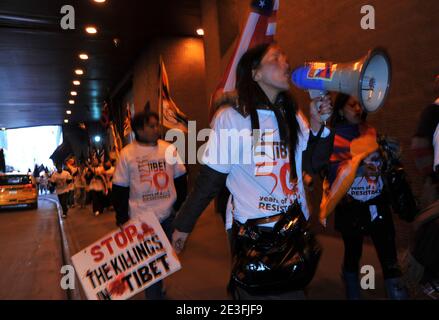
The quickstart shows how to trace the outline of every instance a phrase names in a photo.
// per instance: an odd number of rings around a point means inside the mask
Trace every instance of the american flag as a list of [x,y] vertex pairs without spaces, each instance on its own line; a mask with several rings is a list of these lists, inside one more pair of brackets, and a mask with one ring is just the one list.
[[160,103],[159,107],[160,123],[165,127],[171,129],[179,129],[187,133],[188,131],[188,118],[178,107],[171,97],[170,92],[169,80],[164,63],[162,59],[160,59],[159,82],[160,80],[159,99]]
[[[277,23],[277,13],[279,9],[279,0],[254,0],[251,4],[251,11],[247,20],[245,27],[242,32],[238,43],[235,48],[234,53],[218,86],[213,96],[212,102],[223,93],[234,91],[236,83],[236,68],[243,54],[249,49],[262,44],[273,42],[276,31]],[[215,111],[211,107],[211,117]]]

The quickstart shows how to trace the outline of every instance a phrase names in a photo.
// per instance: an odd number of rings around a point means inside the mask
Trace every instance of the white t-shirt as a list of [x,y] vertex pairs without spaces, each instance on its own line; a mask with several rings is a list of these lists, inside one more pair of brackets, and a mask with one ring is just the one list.
[[55,184],[57,194],[62,194],[66,193],[70,191],[70,186],[67,182],[67,180],[72,180],[72,177],[69,172],[68,172],[64,170],[60,173],[59,174],[56,170],[51,176],[50,181]]
[[106,179],[105,175],[105,171],[103,167],[101,166],[97,166],[99,167],[92,167],[91,170],[93,174],[93,178],[91,180],[90,184],[89,189],[95,191],[105,191],[106,187],[106,183],[105,179]]
[[[302,177],[302,153],[307,147],[310,131],[306,119],[299,113],[296,117],[300,127],[298,141],[295,154],[297,181],[293,186],[290,182],[290,168],[288,150],[280,145],[280,139],[276,116],[272,110],[258,110],[262,142],[257,144],[253,148],[250,117],[245,118],[233,108],[224,108],[218,112],[212,124],[213,131],[209,138],[203,158],[203,162],[211,168],[217,171],[228,175],[226,184],[231,193],[232,201],[229,200],[226,221],[226,229],[231,228],[232,218],[244,224],[248,219],[260,218],[275,215],[284,211],[297,199],[301,206],[305,217],[309,219],[309,212]],[[234,133],[241,137],[238,143],[233,143],[231,138],[227,137],[227,132]],[[329,135],[329,131],[324,134]]]
[[[123,187],[130,187],[129,204],[129,213],[131,218],[138,217],[152,211],[161,222],[172,214],[172,207],[177,197],[173,179],[180,177],[186,173],[185,167],[176,150],[175,146],[162,140],[158,140],[157,146],[145,146],[135,141],[124,148],[120,154],[116,167],[113,179],[113,184]],[[167,161],[166,157],[166,153],[172,156],[177,161]]]
[[85,188],[86,186],[86,182],[85,175],[87,170],[86,169],[78,168],[78,173],[74,178],[74,182],[75,188]]

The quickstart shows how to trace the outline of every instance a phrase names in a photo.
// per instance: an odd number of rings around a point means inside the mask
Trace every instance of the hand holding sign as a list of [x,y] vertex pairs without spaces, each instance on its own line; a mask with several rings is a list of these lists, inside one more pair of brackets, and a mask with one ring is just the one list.
[[180,269],[181,265],[157,218],[153,213],[144,216],[141,220],[137,219],[129,221],[125,224],[92,244],[72,257],[74,266],[88,299],[113,300],[121,300],[129,298]]
[[176,230],[173,232],[172,239],[172,244],[177,254],[181,253],[181,252],[184,248],[185,243],[189,235],[189,233],[186,233]]

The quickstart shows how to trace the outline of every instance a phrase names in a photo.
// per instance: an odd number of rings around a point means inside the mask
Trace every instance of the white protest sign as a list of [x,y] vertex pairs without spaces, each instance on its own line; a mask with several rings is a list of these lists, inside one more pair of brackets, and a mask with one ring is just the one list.
[[139,219],[131,220],[123,226],[123,231],[118,229],[108,234],[78,253],[72,257],[72,261],[83,288],[89,300],[126,300],[180,269],[181,265],[155,214],[149,214]]

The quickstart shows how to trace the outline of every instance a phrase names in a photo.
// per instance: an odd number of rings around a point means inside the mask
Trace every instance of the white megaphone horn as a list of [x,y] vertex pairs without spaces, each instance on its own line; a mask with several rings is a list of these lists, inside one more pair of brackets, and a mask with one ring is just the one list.
[[[390,59],[385,50],[376,47],[374,50],[370,50],[367,55],[357,61],[348,63],[314,62],[307,63],[293,71],[292,76],[292,82],[300,89],[308,90],[312,99],[325,95],[329,91],[339,92],[356,97],[364,111],[369,113],[374,112],[381,108],[385,102],[389,92],[391,80],[391,66]],[[321,115],[321,120],[326,122],[331,115]]]

